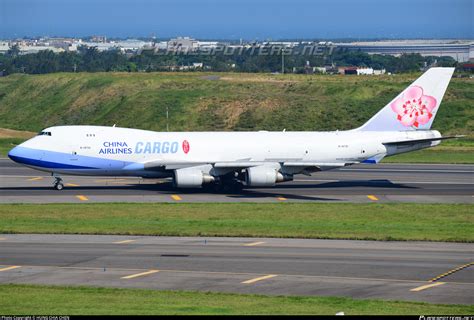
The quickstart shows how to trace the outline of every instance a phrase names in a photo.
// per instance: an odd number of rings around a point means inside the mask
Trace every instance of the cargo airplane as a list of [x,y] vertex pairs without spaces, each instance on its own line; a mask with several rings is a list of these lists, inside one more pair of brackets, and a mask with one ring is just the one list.
[[292,180],[295,174],[309,175],[314,172],[338,168],[359,163],[377,163],[388,156],[435,146],[445,139],[438,131],[430,129],[455,68],[432,68],[427,71],[359,128],[345,131],[317,132],[262,131],[254,132],[157,132],[126,128],[99,126],[55,126],[43,130],[36,136],[12,149],[8,155],[13,161],[38,170],[50,172],[54,179],[54,188],[60,190],[64,187],[60,175],[107,176],[133,176],[147,178],[172,178],[175,188],[195,188],[209,185],[217,188],[240,187],[269,187],[281,182]]

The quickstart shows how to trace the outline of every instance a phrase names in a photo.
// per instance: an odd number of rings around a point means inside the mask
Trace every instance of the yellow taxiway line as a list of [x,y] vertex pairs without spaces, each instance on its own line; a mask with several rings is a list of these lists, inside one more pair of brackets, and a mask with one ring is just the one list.
[[86,196],[82,195],[78,195],[75,197],[82,201],[86,201],[89,200]]
[[41,180],[44,178],[42,177],[36,177],[28,179],[30,181],[34,181]]
[[135,240],[129,239],[131,240],[126,240],[114,242],[114,244],[125,244],[134,242],[137,240]]
[[134,274],[127,276],[121,277],[121,279],[131,279],[147,275],[160,272],[158,271],[160,270],[149,270],[149,271],[136,274]]
[[67,183],[64,185],[72,187],[77,187],[80,185],[71,183]]
[[22,267],[20,266],[9,266],[11,267],[7,267],[0,269],[0,272],[6,271]]
[[251,279],[241,282],[243,284],[251,284],[260,281],[272,278],[277,277],[277,275],[267,275],[260,277]]
[[445,284],[445,282],[434,282],[436,283],[432,283],[425,285],[421,286],[411,289],[409,290],[413,292],[418,292],[426,289],[438,286]]
[[258,241],[260,242],[256,242],[244,244],[244,246],[255,246],[266,243],[262,241]]
[[171,198],[176,201],[180,201],[183,199],[178,195],[171,195]]
[[461,270],[466,268],[472,265],[474,265],[474,262],[470,262],[470,263],[465,264],[458,267],[450,270],[433,278],[428,281],[433,282],[450,275]]

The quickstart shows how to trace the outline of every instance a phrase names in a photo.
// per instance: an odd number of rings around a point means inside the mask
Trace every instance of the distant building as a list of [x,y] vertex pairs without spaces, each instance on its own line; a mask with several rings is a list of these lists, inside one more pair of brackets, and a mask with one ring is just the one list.
[[128,39],[121,41],[113,41],[104,43],[98,42],[82,42],[82,45],[89,47],[96,47],[98,51],[119,50],[123,52],[132,53],[137,52],[145,47],[151,47],[152,43],[134,39]]
[[21,45],[19,46],[20,52],[20,54],[28,54],[39,53],[37,52],[48,50],[53,52],[56,53],[64,52],[65,50],[62,48],[58,48],[51,46],[44,46],[38,45],[34,46],[26,45]]
[[107,37],[105,36],[92,36],[91,38],[91,42],[102,43],[106,43],[107,41]]
[[350,75],[352,74],[357,75],[380,75],[385,74],[385,69],[379,70],[375,70],[372,68],[364,67],[347,66],[343,67],[338,67],[338,72],[339,74]]
[[359,68],[352,66],[347,66],[343,67],[338,67],[338,72],[339,74],[348,75],[354,74],[357,75],[357,69]]
[[374,70],[371,68],[357,68],[356,73],[357,71],[357,75],[370,75],[374,74]]
[[10,48],[10,46],[8,42],[0,41],[0,54],[4,54],[7,53]]
[[462,65],[461,64],[460,68],[465,71],[469,71],[473,72],[474,70],[474,63],[466,63]]
[[317,72],[319,73],[326,74],[327,70],[326,67],[313,67],[313,72]]
[[297,46],[300,45],[300,42],[284,41],[270,41],[268,42],[263,42],[263,45],[271,46],[275,46],[286,47],[292,48]]
[[394,40],[392,41],[356,42],[346,43],[336,43],[335,45],[340,48],[344,48],[353,51],[360,51],[372,54],[383,54],[397,56],[404,54],[419,54],[423,56],[449,56],[459,62],[463,62],[467,61],[474,56],[474,40]]
[[219,44],[219,42],[215,41],[198,41],[198,48],[201,49],[209,49],[216,48]]
[[174,39],[170,39],[167,44],[167,48],[169,51],[184,52],[191,52],[197,50],[199,47],[199,41],[189,37],[179,37]]
[[373,70],[373,74],[376,75],[382,75],[386,73],[386,70],[384,69],[380,69],[382,70]]

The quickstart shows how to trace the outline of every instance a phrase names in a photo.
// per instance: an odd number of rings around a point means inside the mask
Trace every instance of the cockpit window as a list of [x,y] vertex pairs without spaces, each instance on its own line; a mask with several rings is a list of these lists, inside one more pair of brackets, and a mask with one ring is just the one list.
[[51,136],[51,132],[43,131],[42,131],[38,133],[38,136],[42,135]]

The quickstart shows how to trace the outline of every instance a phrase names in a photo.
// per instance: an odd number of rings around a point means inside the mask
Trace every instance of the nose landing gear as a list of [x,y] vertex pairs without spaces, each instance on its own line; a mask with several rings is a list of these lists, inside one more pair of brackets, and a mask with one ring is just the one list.
[[54,189],[58,190],[62,190],[64,187],[62,179],[59,177],[55,177],[55,180],[53,184]]

